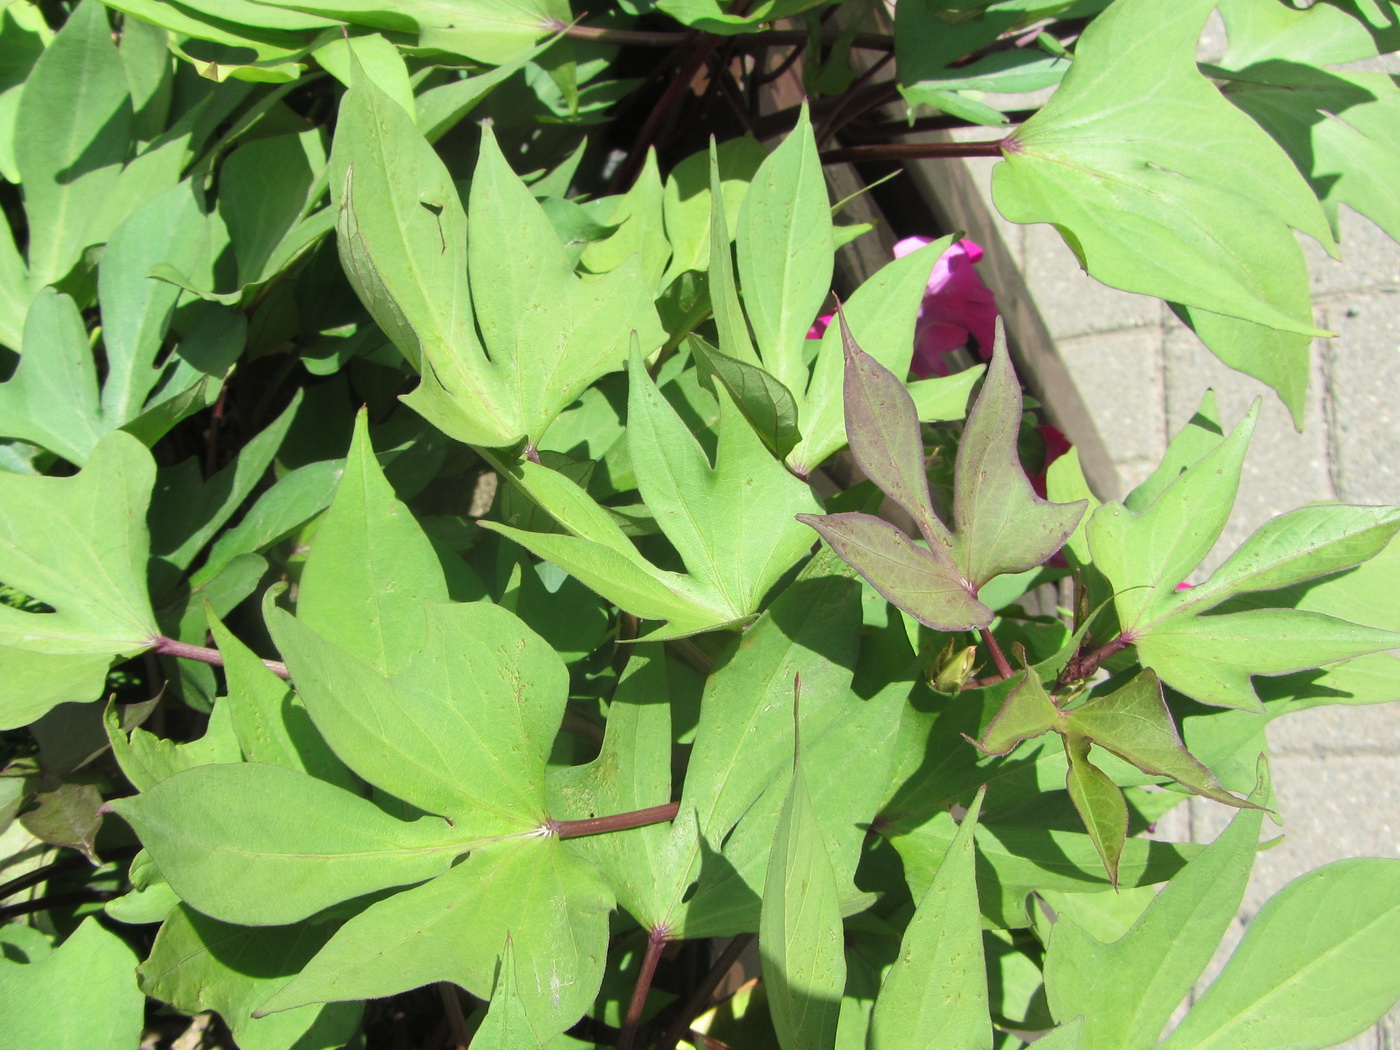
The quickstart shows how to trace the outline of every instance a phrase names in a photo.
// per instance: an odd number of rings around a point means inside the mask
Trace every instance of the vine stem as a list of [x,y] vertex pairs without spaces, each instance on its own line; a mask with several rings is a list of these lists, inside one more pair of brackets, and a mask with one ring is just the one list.
[[[225,666],[225,661],[218,649],[183,642],[163,636],[159,636],[151,641],[151,650],[158,654],[193,660],[215,666]],[[284,662],[262,659],[262,663],[277,676],[285,680],[291,677]]]
[[1065,684],[1071,681],[1086,678],[1093,674],[1103,662],[1134,642],[1135,636],[1129,633],[1124,633],[1115,637],[1099,649],[1082,657],[1077,655],[1069,661],[1060,676],[1060,683]]
[[848,146],[824,151],[819,156],[823,164],[850,162],[857,163],[873,161],[901,161],[921,159],[981,157],[999,157],[1010,148],[1007,139],[970,142],[892,143]]
[[618,1050],[632,1050],[641,1022],[641,1017],[660,957],[669,937],[669,929],[663,925],[649,930],[647,943],[641,966],[617,1044]]
[[632,829],[673,820],[678,812],[679,803],[673,802],[637,810],[605,816],[572,820],[551,820],[546,824],[550,831],[562,839],[573,838]]
[[[644,31],[615,29],[564,23],[557,20],[552,28],[571,39],[622,46],[674,47],[686,42],[687,31]],[[748,50],[772,46],[800,46],[809,42],[808,32],[801,30],[774,30],[750,34],[740,34],[730,38],[738,49]],[[894,38],[888,35],[873,33],[856,33],[852,41],[852,47],[865,50],[894,51]],[[839,38],[839,33],[833,32],[822,36],[822,44],[834,44]]]
[[754,939],[754,933],[745,933],[734,937],[717,958],[707,974],[666,1029],[656,1046],[656,1050],[674,1050],[680,1039],[687,1034],[693,1021],[708,1007],[716,989]]
[[981,627],[980,636],[989,651],[1002,679],[1012,677],[1013,671],[999,645],[989,629]]

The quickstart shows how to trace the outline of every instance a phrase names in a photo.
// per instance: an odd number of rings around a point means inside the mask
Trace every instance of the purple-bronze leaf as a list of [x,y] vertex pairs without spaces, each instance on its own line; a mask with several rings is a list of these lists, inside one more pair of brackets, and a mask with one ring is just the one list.
[[1038,677],[1030,670],[1024,669],[1017,675],[1020,679],[985,730],[981,739],[971,742],[986,755],[1004,756],[1025,740],[1037,737],[1052,729],[1060,730],[1062,715],[1048,695]]
[[933,512],[925,470],[923,441],[916,408],[904,382],[856,344],[842,312],[837,313],[845,355],[844,392],[845,425],[852,454],[867,477],[889,497],[904,508],[916,522],[934,558],[951,566],[949,531]]
[[1253,804],[1226,791],[1211,772],[1185,749],[1163,697],[1160,681],[1154,671],[1147,668],[1119,689],[1106,695],[1093,698],[1081,706],[1065,713],[1064,720],[1067,733],[1086,737],[1147,773],[1169,777],[1200,795],[1237,808],[1258,808]]
[[20,822],[29,833],[44,842],[79,850],[94,864],[101,863],[95,851],[95,839],[102,823],[101,809],[103,801],[100,791],[92,784],[65,782],[35,793],[36,806],[20,817]]
[[1090,741],[1084,737],[1072,734],[1064,737],[1064,744],[1069,763],[1066,779],[1068,792],[1099,855],[1112,885],[1117,889],[1119,865],[1128,830],[1128,809],[1122,793],[1114,781],[1088,759]]
[[1022,414],[1022,394],[1007,353],[1003,328],[998,322],[996,346],[981,393],[970,412],[955,464],[953,558],[963,577],[977,588],[997,575],[1024,571],[1043,563],[1065,544],[1084,512],[1088,501],[1057,505],[1038,498],[1020,464],[1016,446]]
[[950,563],[937,559],[890,523],[867,514],[852,512],[830,515],[797,515],[798,519],[818,531],[841,559],[858,571],[882,596],[926,625],[940,631],[956,631],[989,626],[994,614],[976,598]]

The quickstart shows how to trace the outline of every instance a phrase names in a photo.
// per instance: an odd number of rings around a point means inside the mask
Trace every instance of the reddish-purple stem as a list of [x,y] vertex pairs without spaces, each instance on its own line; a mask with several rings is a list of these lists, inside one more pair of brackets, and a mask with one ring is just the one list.
[[[567,38],[606,44],[673,47],[686,41],[687,31],[651,31],[623,30],[580,25],[570,25],[556,21],[553,28],[562,31]],[[808,43],[808,33],[804,30],[774,30],[737,36],[732,38],[739,49],[748,50],[771,46],[799,46]],[[856,33],[852,41],[852,48],[893,51],[894,41],[891,36],[873,33]],[[823,35],[823,43],[832,44],[840,38],[837,32]]]
[[669,929],[662,925],[649,931],[647,943],[641,966],[617,1044],[618,1050],[632,1050],[641,1021],[642,1014],[659,960],[669,935]]
[[850,162],[857,163],[873,161],[901,161],[923,159],[979,157],[999,157],[1010,148],[1007,139],[970,142],[900,143],[857,145],[823,151],[819,157],[823,164]]
[[548,825],[553,833],[562,839],[579,837],[625,830],[674,820],[680,804],[672,802],[637,810],[607,816],[570,820],[551,820]]
[[1013,671],[999,645],[988,628],[980,628],[980,635],[983,642],[989,651],[1002,679],[1011,677]]
[[1059,677],[1059,681],[1063,684],[1086,678],[1094,674],[1103,662],[1133,643],[1136,637],[1130,633],[1122,633],[1097,650],[1084,656],[1077,655],[1070,660]]
[[686,1035],[693,1020],[709,1007],[715,991],[754,938],[754,933],[744,933],[733,938],[715,961],[710,970],[675,1017],[656,1045],[656,1050],[674,1050],[681,1037]]
[[[226,665],[223,656],[217,649],[184,642],[161,636],[152,640],[152,650],[158,654],[193,660],[220,667]],[[290,675],[285,664],[279,661],[263,659],[262,663],[277,676],[284,679],[289,679]]]

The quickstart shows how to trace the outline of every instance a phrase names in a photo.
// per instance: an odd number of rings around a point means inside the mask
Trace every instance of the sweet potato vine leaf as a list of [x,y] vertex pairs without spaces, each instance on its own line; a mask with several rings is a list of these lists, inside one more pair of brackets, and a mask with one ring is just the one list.
[[829,542],[834,550],[890,601],[932,628],[948,631],[987,627],[993,612],[977,599],[978,588],[997,575],[1025,571],[1047,560],[1073,532],[1087,503],[1051,504],[1036,496],[1019,462],[1015,444],[1021,417],[1021,394],[1000,332],[983,389],[969,414],[955,465],[953,520],[956,531],[950,531],[933,510],[924,464],[923,441],[915,406],[903,382],[858,345],[841,317],[841,335],[845,351],[845,419],[852,453],[867,476],[912,518],[926,546],[921,546],[890,523],[862,512],[799,516]]
[[673,638],[743,621],[753,616],[769,588],[811,548],[810,534],[794,520],[800,512],[820,509],[810,489],[775,460],[723,389],[716,391],[721,405],[718,444],[714,464],[649,376],[636,345],[630,364],[627,444],[642,498],[686,565],[687,575],[660,570],[645,559],[606,511],[563,475],[527,461],[520,466],[519,483],[567,532],[563,534],[534,533],[483,519],[480,524],[509,538],[555,564],[635,616],[668,621],[651,639]]
[[1127,810],[1121,791],[1089,758],[1091,744],[1103,747],[1149,774],[1169,777],[1197,794],[1236,807],[1253,806],[1224,790],[1211,772],[1186,750],[1166,705],[1159,679],[1150,669],[1139,673],[1126,683],[1075,706],[1062,707],[1046,693],[1035,669],[1024,669],[1021,678],[975,745],[987,755],[1007,755],[1020,743],[1051,731],[1061,734],[1069,761],[1066,786],[1112,882],[1117,885],[1119,864],[1128,829]]
[[1219,65],[1206,71],[1221,79],[1224,96],[1260,124],[1288,153],[1318,195],[1336,233],[1338,229],[1338,205],[1343,203],[1364,214],[1393,237],[1400,237],[1400,197],[1392,174],[1400,163],[1400,85],[1387,73],[1323,68],[1374,59],[1381,49],[1366,23],[1338,5],[1317,3],[1303,11],[1246,0],[1227,0],[1219,6],[1228,30],[1229,49]]
[[1211,550],[1225,526],[1237,491],[1243,460],[1258,408],[1257,403],[1239,426],[1224,440],[1207,439],[1203,429],[1189,424],[1167,450],[1172,469],[1158,472],[1123,504],[1109,502],[1096,509],[1085,529],[1095,568],[1111,582],[1121,632],[1134,643],[1140,663],[1155,670],[1164,682],[1206,704],[1263,711],[1249,678],[1253,675],[1282,675],[1399,646],[1400,633],[1333,615],[1293,608],[1220,608],[1225,602],[1253,593],[1252,605],[1268,605],[1267,593],[1357,566],[1379,553],[1400,530],[1400,508],[1322,504],[1301,508],[1267,522],[1200,586],[1179,591],[1178,586]]
[[509,612],[495,605],[421,602],[415,614],[427,623],[418,650],[392,677],[278,609],[269,608],[269,626],[316,728],[346,765],[390,797],[426,815],[401,821],[369,800],[293,768],[255,763],[206,764],[177,773],[112,806],[132,824],[163,876],[188,905],[223,922],[258,925],[294,923],[353,898],[418,884],[414,890],[388,894],[337,931],[295,980],[259,1008],[262,1014],[316,1003],[384,996],[438,980],[453,980],[479,996],[490,995],[505,936],[512,936],[525,1006],[533,1028],[547,1036],[571,1025],[594,997],[600,980],[613,894],[588,862],[564,850],[551,833],[545,806],[545,765],[567,702],[567,671],[553,649]]
[[1316,197],[1287,155],[1256,123],[1228,103],[1196,67],[1194,53],[1199,34],[1217,0],[1183,0],[1166,8],[1155,0],[1118,0],[1088,28],[1075,49],[1075,59],[1055,97],[1010,136],[992,182],[998,208],[1014,222],[1053,222],[1090,274],[1109,285],[1181,303],[1181,313],[1222,361],[1275,387],[1300,427],[1311,337],[1324,334],[1313,326],[1307,272],[1292,230],[1306,232],[1334,251],[1332,236]]
[[135,438],[117,430],[98,441],[81,473],[70,477],[34,477],[0,472],[0,581],[31,599],[48,606],[50,611],[33,612],[0,602],[0,729],[28,725],[59,703],[92,701],[100,695],[111,662],[145,651],[159,634],[145,582],[150,541],[145,518],[157,472],[149,451]]
[[462,441],[489,447],[538,442],[551,421],[595,379],[624,365],[628,334],[635,329],[648,352],[665,338],[636,258],[602,275],[578,275],[543,208],[509,167],[489,128],[485,128],[470,193],[471,228],[451,175],[406,112],[367,76],[357,76],[343,104],[331,159],[331,185],[339,211],[338,242],[344,269],[373,317],[420,373],[423,381],[405,400],[438,428]]

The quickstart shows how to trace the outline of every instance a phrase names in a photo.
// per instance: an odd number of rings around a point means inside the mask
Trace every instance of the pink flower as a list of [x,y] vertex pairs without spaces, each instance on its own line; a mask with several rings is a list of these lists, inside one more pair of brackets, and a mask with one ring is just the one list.
[[1048,469],[1052,463],[1070,450],[1072,445],[1063,433],[1056,427],[1046,424],[1036,427],[1036,433],[1041,437],[1044,447],[1044,457],[1041,471],[1030,479],[1033,489],[1040,498],[1046,499],[1046,482]]
[[830,313],[819,316],[809,329],[806,339],[819,339],[823,337],[826,330],[834,318],[835,313]]
[[[983,257],[983,249],[974,242],[964,239],[951,246],[937,261],[928,282],[915,329],[915,351],[911,369],[916,376],[948,375],[948,367],[943,355],[968,345],[970,339],[974,340],[983,359],[990,359],[994,341],[995,323],[998,315],[994,293],[983,283],[974,265]],[[930,237],[914,236],[902,240],[893,247],[897,259],[933,242]]]

